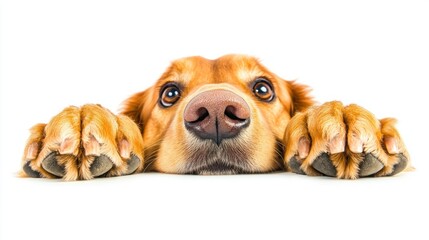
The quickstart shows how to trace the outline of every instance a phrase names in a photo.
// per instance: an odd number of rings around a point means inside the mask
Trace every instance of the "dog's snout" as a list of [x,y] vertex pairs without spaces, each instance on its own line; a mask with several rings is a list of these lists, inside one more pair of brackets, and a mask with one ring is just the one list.
[[238,135],[242,129],[246,128],[250,123],[250,108],[244,99],[231,91],[218,89],[220,90],[210,90],[199,94],[192,99],[187,105],[184,111],[184,120],[186,128],[200,138],[213,140],[218,146],[224,138],[232,138]]

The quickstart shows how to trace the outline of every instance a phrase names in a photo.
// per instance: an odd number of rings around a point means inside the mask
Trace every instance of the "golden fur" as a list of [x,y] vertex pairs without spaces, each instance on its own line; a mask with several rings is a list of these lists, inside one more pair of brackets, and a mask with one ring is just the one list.
[[[174,61],[166,71],[153,86],[126,99],[120,114],[116,115],[99,105],[88,104],[81,107],[69,107],[57,115],[47,124],[38,124],[33,127],[24,152],[22,166],[28,164],[32,170],[47,178],[58,177],[43,168],[42,163],[49,154],[55,153],[58,165],[64,167],[64,180],[90,179],[94,177],[90,170],[93,160],[102,155],[108,156],[114,166],[103,176],[117,176],[131,173],[127,168],[131,153],[141,160],[135,172],[154,171],[170,173],[227,174],[242,173],[258,173],[285,170],[291,171],[289,161],[295,157],[301,165],[301,170],[308,175],[322,175],[312,167],[314,160],[322,153],[329,153],[332,162],[336,169],[338,178],[354,179],[359,177],[359,165],[365,158],[364,153],[371,153],[383,163],[384,167],[375,176],[388,175],[394,171],[394,166],[401,160],[396,156],[403,153],[408,160],[408,154],[395,127],[392,119],[377,120],[370,112],[356,105],[343,106],[341,102],[334,101],[316,107],[309,93],[309,88],[296,82],[283,80],[263,66],[255,58],[241,55],[227,55],[215,60],[210,60],[200,57],[189,57]],[[216,145],[209,141],[197,138],[184,127],[184,111],[191,100],[202,93],[220,89],[234,93],[248,104],[251,113],[249,126],[236,137],[226,140],[220,145]],[[271,102],[260,101],[252,92],[252,84],[261,76],[270,83],[275,96]],[[164,107],[160,105],[161,92],[165,86],[173,83],[181,88],[180,97],[176,103],[170,107]],[[217,161],[232,169],[211,171],[199,170]],[[26,171],[21,171],[21,176],[27,176]]]

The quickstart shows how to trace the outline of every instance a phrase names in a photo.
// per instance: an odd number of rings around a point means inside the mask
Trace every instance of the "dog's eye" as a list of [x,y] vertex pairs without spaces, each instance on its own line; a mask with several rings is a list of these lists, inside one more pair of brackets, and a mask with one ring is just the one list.
[[274,91],[273,91],[271,86],[267,80],[263,78],[258,78],[255,83],[253,89],[254,94],[260,99],[264,101],[269,102],[274,99]]
[[180,91],[178,87],[174,85],[167,85],[163,90],[160,97],[160,101],[161,105],[165,107],[169,107],[173,105],[179,100],[180,96]]

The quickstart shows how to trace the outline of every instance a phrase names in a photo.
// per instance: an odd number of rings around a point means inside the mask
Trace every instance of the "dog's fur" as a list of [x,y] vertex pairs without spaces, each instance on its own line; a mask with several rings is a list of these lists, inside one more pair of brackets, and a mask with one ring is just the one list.
[[[121,114],[115,115],[99,105],[88,104],[81,107],[69,107],[57,115],[47,124],[38,124],[33,127],[24,152],[21,176],[62,177],[67,180],[90,179],[96,176],[115,176],[146,171],[187,174],[218,174],[259,173],[283,170],[310,175],[330,175],[329,171],[317,170],[314,165],[324,153],[336,177],[354,179],[360,176],[383,176],[396,174],[407,166],[409,157],[392,119],[377,120],[370,112],[356,105],[343,106],[341,102],[334,101],[316,107],[309,93],[309,88],[296,82],[283,80],[263,66],[255,58],[241,55],[227,55],[212,61],[201,57],[190,57],[176,60],[152,87],[133,95],[124,102]],[[249,125],[233,137],[223,139],[221,143],[199,137],[187,129],[184,115],[189,104],[202,94],[215,91],[231,94],[249,108]],[[174,86],[174,94],[180,94],[171,106],[163,106],[164,90],[170,86]],[[255,84],[262,80],[264,90],[271,90],[272,100],[261,99],[255,92]],[[367,170],[368,155],[383,165],[377,171]],[[51,166],[59,167],[60,173],[53,171]],[[131,159],[138,164],[130,167]]]

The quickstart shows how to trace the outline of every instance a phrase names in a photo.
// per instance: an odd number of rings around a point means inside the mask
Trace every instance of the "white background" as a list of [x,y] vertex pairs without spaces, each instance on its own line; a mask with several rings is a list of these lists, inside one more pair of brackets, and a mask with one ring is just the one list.
[[[428,179],[427,139],[429,60],[429,7],[427,1],[294,1],[110,1],[77,0],[71,1],[16,0],[1,2],[0,95],[1,110],[0,151],[1,186],[0,239],[288,239],[330,238],[335,239],[428,239]],[[399,119],[398,127],[410,151],[416,171],[389,178],[349,181],[318,177],[308,177],[286,173],[234,176],[188,176],[157,174],[142,174],[125,177],[66,183],[59,180],[21,179],[15,177],[29,129],[35,123],[47,121],[66,106],[88,103],[100,103],[115,111],[126,97],[151,85],[173,59],[193,55],[215,58],[228,53],[243,53],[257,56],[269,69],[287,79],[295,79],[314,88],[313,94],[318,101],[339,100],[364,106],[381,118],[392,116]]]

